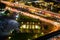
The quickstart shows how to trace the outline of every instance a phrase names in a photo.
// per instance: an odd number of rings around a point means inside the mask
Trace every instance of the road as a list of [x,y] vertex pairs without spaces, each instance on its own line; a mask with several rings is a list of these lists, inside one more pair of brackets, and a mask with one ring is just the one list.
[[[23,8],[26,11],[27,10],[27,12],[31,12],[32,14],[38,15],[38,16],[41,16],[49,19],[51,18],[51,21],[53,19],[54,21],[60,22],[60,14],[58,13],[51,12],[46,10],[42,10],[43,9],[35,8],[35,7],[27,6],[28,5],[16,4],[16,3],[11,3],[11,2],[1,1],[3,3],[11,7],[15,7],[18,8],[19,10],[21,9],[21,12]],[[20,8],[20,9],[19,8]]]

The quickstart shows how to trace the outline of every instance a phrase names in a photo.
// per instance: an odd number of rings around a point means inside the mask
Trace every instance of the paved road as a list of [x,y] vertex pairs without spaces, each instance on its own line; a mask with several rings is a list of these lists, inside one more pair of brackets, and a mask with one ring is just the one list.
[[51,12],[46,10],[44,10],[37,8],[25,5],[13,3],[4,1],[0,1],[3,3],[4,3],[9,6],[12,7],[22,8],[23,9],[28,11],[26,12],[30,11],[28,12],[32,12],[32,14],[34,14],[45,17],[45,18],[48,17],[50,18],[48,19],[52,18],[52,19],[57,21],[60,22],[60,14],[58,13]]

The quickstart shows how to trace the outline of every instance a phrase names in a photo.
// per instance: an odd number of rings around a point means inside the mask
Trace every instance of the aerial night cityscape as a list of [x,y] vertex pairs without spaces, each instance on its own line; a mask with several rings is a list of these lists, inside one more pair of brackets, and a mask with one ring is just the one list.
[[60,40],[60,0],[0,0],[0,40]]

